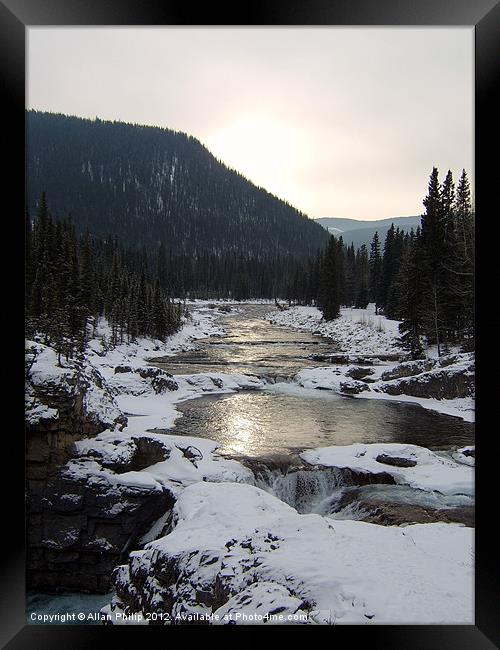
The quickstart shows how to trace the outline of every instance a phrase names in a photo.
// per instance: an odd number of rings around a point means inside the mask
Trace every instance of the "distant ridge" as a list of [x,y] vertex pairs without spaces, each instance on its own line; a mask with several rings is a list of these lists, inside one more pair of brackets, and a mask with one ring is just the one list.
[[336,236],[342,236],[344,242],[348,247],[352,243],[355,249],[359,248],[364,243],[368,248],[375,232],[378,232],[382,245],[384,241],[391,224],[403,231],[408,232],[413,228],[415,230],[420,224],[421,216],[408,216],[406,217],[396,217],[377,220],[358,220],[345,218],[327,217],[322,217],[314,220],[319,223],[332,234]]

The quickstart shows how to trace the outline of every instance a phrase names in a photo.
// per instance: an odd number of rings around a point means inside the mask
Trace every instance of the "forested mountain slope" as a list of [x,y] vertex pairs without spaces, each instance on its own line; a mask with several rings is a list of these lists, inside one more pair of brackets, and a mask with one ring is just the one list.
[[161,243],[176,254],[233,253],[254,257],[282,255],[303,256],[313,254],[327,243],[328,234],[319,224],[249,181],[217,160],[198,140],[183,133],[154,127],[72,117],[35,111],[27,111],[27,200],[30,213],[34,213],[42,192],[46,192],[51,211],[62,218],[69,214],[78,231],[88,230],[96,236],[116,235],[124,245],[154,247]]

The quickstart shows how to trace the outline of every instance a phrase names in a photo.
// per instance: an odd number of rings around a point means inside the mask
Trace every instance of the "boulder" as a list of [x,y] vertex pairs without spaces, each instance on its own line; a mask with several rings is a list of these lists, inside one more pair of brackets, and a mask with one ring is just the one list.
[[388,465],[399,467],[415,467],[418,461],[407,458],[401,457],[391,456],[387,454],[379,454],[375,459],[377,462]]
[[381,378],[383,381],[387,381],[415,375],[428,371],[435,367],[437,361],[433,359],[426,359],[424,360],[408,361],[397,365],[397,366],[382,373]]
[[128,373],[133,372],[133,370],[131,366],[121,365],[115,367],[114,372],[115,374],[124,373]]
[[366,383],[361,381],[352,380],[350,381],[340,383],[340,391],[343,393],[355,395],[360,393],[364,391],[370,390]]
[[474,372],[471,367],[463,366],[451,366],[445,369],[436,369],[413,376],[384,382],[378,386],[381,391],[392,395],[399,395],[404,394],[424,398],[447,399],[473,397],[475,388]]
[[359,380],[374,374],[374,370],[371,368],[361,367],[357,366],[353,366],[346,371],[345,374],[355,380]]

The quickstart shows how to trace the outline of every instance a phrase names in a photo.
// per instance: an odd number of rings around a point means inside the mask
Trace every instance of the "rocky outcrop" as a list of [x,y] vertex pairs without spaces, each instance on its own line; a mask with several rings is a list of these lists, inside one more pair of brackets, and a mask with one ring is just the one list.
[[361,367],[357,366],[353,366],[347,370],[345,374],[349,377],[355,380],[360,380],[366,378],[366,377],[374,374],[374,370],[371,368]]
[[[39,343],[28,342],[26,352],[26,470],[28,547],[27,551],[28,585],[50,588],[52,582],[41,577],[43,572],[62,573],[58,568],[66,566],[69,576],[77,574],[74,566],[80,556],[71,543],[81,538],[81,531],[88,528],[87,515],[89,500],[94,498],[84,484],[70,485],[71,481],[61,476],[60,469],[75,453],[75,442],[92,437],[105,430],[121,430],[128,421],[116,404],[112,392],[100,372],[87,361],[80,359],[58,359],[54,349]],[[93,555],[98,558],[99,550],[94,546]],[[89,561],[89,565],[96,564],[97,560]],[[99,500],[96,496],[94,511]],[[59,586],[64,587],[64,579]]]
[[374,459],[380,463],[398,467],[414,467],[417,465],[417,461],[412,459],[401,457],[393,456],[386,454],[380,454]]
[[[151,616],[150,624],[181,624],[201,622],[220,624],[265,624],[277,616],[276,622],[316,624],[347,623],[390,623],[394,621],[394,602],[398,602],[398,614],[404,622],[437,623],[472,620],[472,531],[468,528],[439,524],[403,527],[368,526],[362,522],[333,520],[313,514],[301,515],[280,500],[250,485],[197,483],[185,489],[174,506],[170,532],[165,536],[130,554],[127,563],[116,568],[113,575],[114,597],[104,611],[111,623],[122,613]],[[419,589],[408,590],[408,579],[419,584]],[[439,598],[446,588],[447,599]],[[380,563],[380,556],[390,560]]]
[[[72,454],[72,445],[77,440],[95,435],[107,429],[121,429],[127,424],[127,419],[117,406],[110,388],[98,370],[90,364],[82,360],[62,360],[59,365],[55,351],[49,347],[38,343],[28,342],[26,353],[26,387],[25,391],[26,409],[26,471],[28,494],[35,490],[35,481],[46,481],[56,468],[68,460]],[[35,491],[41,491],[39,485]]]
[[424,398],[447,399],[473,397],[475,384],[473,366],[451,366],[443,369],[436,369],[416,375],[379,383],[376,388],[390,395],[407,395]]
[[419,374],[431,370],[436,364],[436,360],[432,359],[425,359],[427,360],[406,361],[382,373],[381,378],[383,381],[387,381],[395,379],[398,379]]
[[175,391],[179,388],[178,383],[174,380],[173,375],[157,367],[141,367],[133,369],[132,367],[124,365],[115,366],[114,373],[117,374],[135,374],[146,380],[150,383],[151,387],[156,394],[162,394],[168,391]]
[[438,359],[429,359],[404,362],[385,372],[380,376],[382,381],[377,384],[377,389],[391,395],[399,395],[404,394],[416,397],[442,399],[448,399],[474,397],[474,354],[454,354],[443,356]]
[[105,592],[109,589],[111,570],[121,561],[125,560],[128,550],[140,547],[140,539],[160,517],[170,510],[175,500],[173,492],[166,486],[139,471],[143,467],[168,458],[169,451],[156,440],[141,437],[128,439],[125,448],[118,453],[109,455],[90,449],[87,454],[78,455],[60,468],[46,482],[38,482],[30,491],[30,523],[28,527],[28,544],[27,577],[30,588],[54,591],[80,591]]
[[465,505],[445,508],[413,503],[384,500],[379,498],[365,497],[362,489],[351,489],[343,494],[336,504],[333,513],[338,513],[347,508],[351,517],[354,509],[357,520],[385,526],[396,526],[437,522],[454,523],[459,523],[473,528],[475,524],[475,509],[473,505]]

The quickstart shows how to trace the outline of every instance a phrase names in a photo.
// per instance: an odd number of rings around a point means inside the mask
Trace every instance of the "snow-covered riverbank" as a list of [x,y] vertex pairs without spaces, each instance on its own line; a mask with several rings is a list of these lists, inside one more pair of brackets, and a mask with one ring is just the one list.
[[399,355],[403,352],[399,343],[398,321],[389,320],[382,316],[375,315],[375,311],[371,308],[364,310],[342,309],[340,318],[327,322],[323,320],[321,312],[315,307],[301,306],[296,306],[280,311],[271,311],[266,318],[273,324],[310,332],[330,338],[335,341],[339,351],[354,355]]
[[[419,404],[425,408],[474,422],[474,401],[473,378],[474,354],[449,354],[440,359],[429,354],[427,361],[420,364],[401,364],[397,361],[380,361],[379,357],[385,358],[392,355],[404,358],[404,352],[401,346],[398,327],[400,323],[375,314],[374,305],[365,310],[342,309],[340,318],[329,322],[323,321],[321,313],[317,308],[299,306],[280,311],[270,312],[266,317],[273,324],[310,332],[331,338],[340,353],[332,356],[332,363],[324,367],[305,368],[293,378],[302,387],[334,391],[366,399],[380,399]],[[463,388],[463,396],[450,396],[444,391],[446,383],[455,382],[459,376],[470,376],[467,386]],[[355,364],[360,360],[370,364],[365,373]],[[335,363],[335,356],[344,356],[346,363]]]

